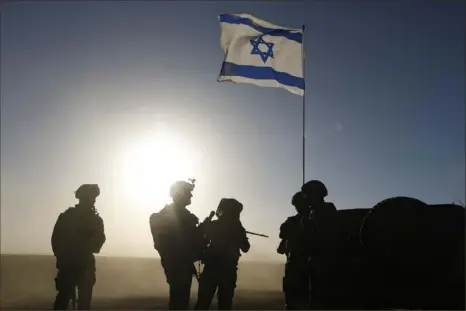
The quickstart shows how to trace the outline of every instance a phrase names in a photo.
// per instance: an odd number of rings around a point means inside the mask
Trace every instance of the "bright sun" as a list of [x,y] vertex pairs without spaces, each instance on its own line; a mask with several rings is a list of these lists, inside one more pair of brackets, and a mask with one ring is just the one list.
[[132,143],[128,148],[123,160],[123,175],[125,191],[131,200],[143,205],[151,205],[147,208],[154,208],[153,204],[160,205],[170,202],[169,193],[170,185],[177,180],[186,180],[189,178],[195,178],[194,174],[195,154],[187,148],[186,144],[167,133],[159,133]]

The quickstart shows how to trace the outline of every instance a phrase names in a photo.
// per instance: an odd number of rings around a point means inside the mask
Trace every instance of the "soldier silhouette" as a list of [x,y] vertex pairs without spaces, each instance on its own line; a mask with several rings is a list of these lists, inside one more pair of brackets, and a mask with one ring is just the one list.
[[281,226],[279,236],[282,240],[277,250],[278,254],[285,254],[287,258],[285,266],[285,275],[283,279],[283,290],[285,298],[285,306],[287,310],[299,310],[308,309],[310,305],[309,269],[308,260],[309,256],[308,237],[309,208],[303,192],[297,192],[292,199],[292,205],[296,208],[297,214],[288,218]]
[[244,228],[240,220],[240,214],[244,206],[235,199],[229,199],[223,198],[220,202],[216,214],[219,219],[209,222],[202,223],[202,229],[209,244],[203,254],[204,269],[199,280],[198,300],[195,306],[196,310],[208,310],[215,293],[218,288],[218,310],[231,310],[237,278],[237,268],[241,251],[245,253],[249,251],[250,245]]
[[178,181],[173,184],[170,189],[170,195],[174,202],[165,206],[160,212],[152,214],[149,221],[155,249],[160,253],[161,261],[170,289],[169,310],[185,310],[189,308],[191,288],[193,275],[197,276],[194,263],[199,260],[203,244],[203,237],[201,232],[197,226],[199,221],[195,215],[188,211],[186,207],[191,204],[192,192],[194,188],[194,179],[192,184],[184,181]]
[[93,287],[96,281],[95,270],[95,261],[94,254],[99,253],[101,248],[106,240],[103,221],[97,212],[94,206],[97,197],[101,193],[97,184],[84,184],[77,189],[75,196],[80,202],[59,215],[53,230],[51,241],[53,252],[56,258],[56,266],[58,270],[57,276],[55,279],[57,294],[54,305],[54,310],[67,310],[70,299],[73,299],[73,309],[75,301],[75,288],[78,287],[78,309],[83,310],[89,310],[91,306]]
[[310,209],[308,230],[309,260],[311,292],[311,309],[321,309],[330,307],[331,302],[329,298],[331,294],[332,288],[331,284],[334,279],[334,273],[336,270],[336,256],[338,237],[338,216],[336,208],[334,204],[330,202],[325,202],[325,198],[328,194],[327,187],[320,181],[316,180],[312,180],[301,186],[304,193]]

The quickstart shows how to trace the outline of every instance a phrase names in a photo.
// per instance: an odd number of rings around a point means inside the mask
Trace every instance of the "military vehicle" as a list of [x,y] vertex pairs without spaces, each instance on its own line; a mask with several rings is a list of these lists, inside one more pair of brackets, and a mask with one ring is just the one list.
[[368,209],[339,210],[340,234],[339,244],[335,249],[335,255],[338,259],[331,276],[333,285],[325,306],[334,309],[465,309],[465,207],[454,204],[427,204],[417,199],[406,197],[395,197],[384,200]]

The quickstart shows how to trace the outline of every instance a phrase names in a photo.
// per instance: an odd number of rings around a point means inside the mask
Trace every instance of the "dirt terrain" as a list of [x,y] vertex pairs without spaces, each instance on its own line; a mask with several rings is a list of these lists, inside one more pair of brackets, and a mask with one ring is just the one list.
[[[97,281],[94,291],[93,309],[102,310],[135,310],[168,309],[168,287],[160,263],[157,259],[104,257],[97,257]],[[43,310],[52,309],[53,302],[55,295],[54,278],[56,273],[54,257],[37,255],[1,255],[1,309]],[[249,309],[262,310],[271,310],[284,309],[284,303],[281,288],[283,272],[283,265],[276,263],[244,261],[240,264],[237,289],[234,301],[234,309],[243,310]],[[193,285],[191,303],[195,304],[197,292],[197,284],[194,279]],[[211,309],[217,308],[215,299]]]

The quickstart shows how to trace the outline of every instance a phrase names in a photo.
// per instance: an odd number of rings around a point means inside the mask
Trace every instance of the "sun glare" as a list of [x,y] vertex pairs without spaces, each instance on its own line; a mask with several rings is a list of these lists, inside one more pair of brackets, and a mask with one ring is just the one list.
[[123,161],[123,175],[125,191],[131,200],[136,202],[149,208],[154,208],[154,205],[161,205],[170,202],[169,191],[170,185],[177,180],[186,180],[189,178],[195,178],[194,173],[194,160],[195,156],[187,147],[183,142],[170,135],[165,133],[156,135],[134,142],[132,146],[128,146],[127,152]]

